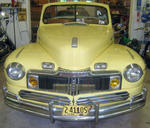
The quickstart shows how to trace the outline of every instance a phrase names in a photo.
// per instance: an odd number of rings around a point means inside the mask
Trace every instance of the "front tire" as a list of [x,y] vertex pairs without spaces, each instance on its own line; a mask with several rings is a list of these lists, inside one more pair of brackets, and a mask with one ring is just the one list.
[[150,70],[150,43],[148,43],[145,48],[145,56],[144,54],[146,65],[147,63],[147,66]]
[[5,43],[0,43],[0,57],[2,57],[6,55],[9,51],[9,46]]

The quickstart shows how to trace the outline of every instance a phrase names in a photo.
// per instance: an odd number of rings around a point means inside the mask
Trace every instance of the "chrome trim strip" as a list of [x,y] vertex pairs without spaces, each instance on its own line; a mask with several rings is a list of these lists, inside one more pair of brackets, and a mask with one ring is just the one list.
[[99,97],[106,98],[104,97],[109,98],[113,96],[118,97],[116,96],[125,95],[129,95],[129,93],[125,91],[120,92],[112,93],[98,95],[94,96],[88,96],[80,97],[81,99],[88,98]]
[[18,58],[24,49],[23,47],[16,55],[16,58]]
[[134,59],[135,59],[132,53],[127,49],[126,49],[129,54],[133,60]]
[[[63,109],[61,108],[56,108],[55,106],[51,107],[50,105],[50,109],[53,113],[54,114],[50,114],[49,111],[48,103],[47,106],[43,106],[40,104],[30,103],[26,101],[19,99],[20,98],[16,95],[11,93],[5,88],[3,90],[5,98],[5,103],[11,107],[15,108],[16,109],[38,115],[50,119],[50,117],[55,120],[74,121],[86,121],[95,120],[112,117],[123,114],[125,113],[134,111],[144,106],[145,105],[146,97],[147,90],[144,88],[142,92],[139,94],[134,96],[130,99],[126,101],[118,103],[114,103],[110,105],[103,106],[95,109],[93,109],[90,111],[88,116],[62,116],[62,113]],[[98,115],[98,119],[97,116],[97,109],[99,109]],[[9,98],[12,96],[14,98]],[[52,103],[49,104],[52,105]],[[8,95],[11,94],[13,95]],[[15,96],[17,97],[14,97]],[[36,107],[37,106],[39,107]]]
[[40,93],[36,92],[28,91],[24,90],[20,90],[19,94],[21,98],[32,100],[38,101],[39,102],[48,103],[52,101],[56,104],[61,105],[59,104],[64,105],[69,105],[70,103],[70,101],[68,97],[62,96],[53,95]]
[[73,37],[72,40],[72,48],[78,48],[78,38],[77,37]]
[[121,76],[121,73],[118,71],[94,71],[86,70],[80,71],[76,71],[64,70],[60,69],[56,71],[44,70],[30,70],[29,69],[28,74],[32,74],[39,75],[37,74],[42,75],[54,75],[58,76],[71,77],[81,77],[96,76],[108,76],[117,75]]
[[127,92],[120,92],[118,93],[113,93],[102,95],[91,96],[83,97],[79,97],[79,99],[77,99],[77,103],[78,105],[93,104],[93,103],[96,104],[106,103],[119,101],[123,101],[129,98],[129,93]]

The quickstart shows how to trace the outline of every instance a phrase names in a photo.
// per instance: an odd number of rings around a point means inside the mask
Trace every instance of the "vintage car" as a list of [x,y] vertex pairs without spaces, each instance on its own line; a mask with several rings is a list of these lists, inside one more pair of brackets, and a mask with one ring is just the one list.
[[43,6],[39,28],[37,35],[37,42],[26,45],[15,50],[6,60],[4,66],[4,71],[6,78],[6,84],[3,88],[5,99],[5,103],[14,108],[48,118],[53,122],[56,120],[75,121],[80,121],[93,120],[98,121],[99,119],[111,117],[136,110],[144,106],[146,98],[146,90],[143,86],[143,82],[146,70],[145,64],[142,58],[134,51],[128,47],[117,44],[114,43],[114,39],[110,13],[109,6],[104,4],[88,2],[58,2],[54,3],[50,3]]

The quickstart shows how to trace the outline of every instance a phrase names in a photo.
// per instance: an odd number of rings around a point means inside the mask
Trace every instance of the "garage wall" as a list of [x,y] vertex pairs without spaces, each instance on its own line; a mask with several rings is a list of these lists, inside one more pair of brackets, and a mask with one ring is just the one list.
[[[137,29],[139,28],[143,28],[144,26],[144,25],[141,21],[140,19],[142,18],[137,16],[138,11],[137,10],[137,0],[131,0],[130,12],[130,16],[129,31],[129,35],[130,39],[134,39],[134,38],[139,40],[142,41],[144,40],[144,30],[142,29]],[[140,15],[141,17],[142,11],[144,4],[147,0],[142,0],[142,6],[140,11],[139,11],[140,13]],[[139,18],[139,21],[136,20]]]
[[6,3],[12,1],[10,0],[0,0],[1,3]]
[[[25,44],[28,44],[30,42],[31,38],[31,20],[30,16],[31,18],[30,13],[30,0],[20,0],[18,1],[22,2],[22,8],[26,8],[27,12],[27,21],[19,22],[18,19],[17,13],[15,13],[14,18],[14,22],[13,19],[13,15],[10,15],[9,18],[9,25],[8,23],[7,28],[7,33],[10,39],[14,44],[16,44],[16,47],[19,47]],[[11,2],[11,0],[0,0],[0,3],[7,3]],[[16,29],[15,35],[16,39],[16,43],[15,43],[14,32],[14,24],[12,23],[15,23],[15,31]],[[9,8],[8,8],[3,8],[3,10],[7,11],[9,14],[10,10]],[[5,28],[6,26],[5,24],[4,24],[3,25]]]

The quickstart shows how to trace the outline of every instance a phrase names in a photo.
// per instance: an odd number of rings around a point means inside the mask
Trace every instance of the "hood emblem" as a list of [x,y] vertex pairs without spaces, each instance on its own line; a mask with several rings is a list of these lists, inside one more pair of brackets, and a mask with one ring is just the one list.
[[77,48],[78,46],[78,38],[77,37],[73,37],[72,40],[72,48]]

